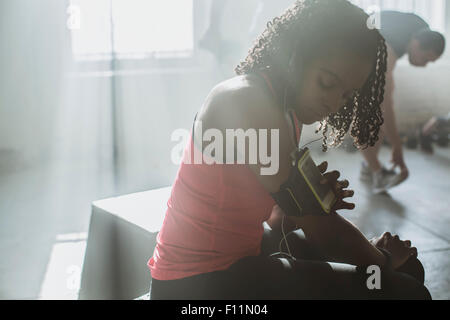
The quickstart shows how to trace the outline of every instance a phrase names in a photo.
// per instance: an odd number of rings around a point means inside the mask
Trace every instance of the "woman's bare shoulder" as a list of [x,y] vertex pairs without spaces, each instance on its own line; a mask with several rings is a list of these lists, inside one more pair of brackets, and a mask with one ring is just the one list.
[[241,75],[224,81],[216,85],[209,94],[199,114],[198,118],[204,122],[210,127],[220,128],[224,126],[228,128],[238,127],[242,128],[249,127],[277,127],[276,119],[281,119],[283,114],[267,88],[264,80],[255,75]]

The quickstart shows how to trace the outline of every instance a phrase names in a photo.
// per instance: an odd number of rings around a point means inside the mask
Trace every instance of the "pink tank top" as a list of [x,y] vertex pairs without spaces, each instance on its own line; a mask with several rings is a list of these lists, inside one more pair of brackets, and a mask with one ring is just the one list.
[[[183,159],[179,169],[168,201],[165,216],[162,227],[157,236],[157,242],[153,255],[148,262],[152,278],[159,280],[173,280],[215,271],[224,270],[243,257],[259,255],[261,242],[264,229],[263,224],[270,216],[275,203],[270,195],[259,182],[247,165],[207,164],[194,164],[194,155],[202,154],[193,141],[191,132],[190,141],[184,152]],[[297,118],[292,114],[296,128],[297,142],[300,134]],[[273,89],[268,78],[263,74],[271,91]]]

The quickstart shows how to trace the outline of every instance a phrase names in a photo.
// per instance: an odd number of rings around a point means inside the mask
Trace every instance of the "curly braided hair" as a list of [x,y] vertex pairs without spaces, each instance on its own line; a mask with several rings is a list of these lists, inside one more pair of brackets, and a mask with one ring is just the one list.
[[349,130],[355,146],[362,149],[372,146],[377,142],[380,129],[384,121],[380,107],[384,98],[385,76],[387,68],[387,51],[385,41],[376,28],[370,29],[367,23],[369,16],[361,9],[346,0],[298,0],[281,15],[268,22],[266,28],[256,41],[245,59],[235,69],[236,74],[241,75],[265,70],[269,70],[273,76],[278,77],[279,91],[286,89],[290,90],[289,99],[292,102],[298,76],[307,62],[321,54],[337,47],[343,50],[349,50],[374,61],[373,68],[364,86],[354,94],[337,113],[331,114],[321,123],[319,130],[323,130],[323,150],[327,151],[328,146],[338,147],[342,142]]

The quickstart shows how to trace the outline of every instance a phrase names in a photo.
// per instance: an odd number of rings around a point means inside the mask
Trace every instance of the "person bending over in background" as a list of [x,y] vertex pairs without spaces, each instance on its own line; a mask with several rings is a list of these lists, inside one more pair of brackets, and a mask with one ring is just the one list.
[[[363,148],[375,145],[383,121],[381,109],[386,68],[386,48],[384,39],[377,31],[366,28],[367,13],[345,0],[305,0],[296,2],[282,14],[271,21],[245,59],[236,69],[237,76],[218,84],[210,93],[198,114],[173,187],[162,227],[157,237],[157,244],[148,264],[152,275],[151,299],[374,299],[431,299],[430,295],[424,284],[424,272],[410,241],[403,241],[387,232],[370,242],[355,226],[335,212],[344,209],[353,209],[354,205],[343,200],[354,195],[347,180],[338,180],[340,175],[337,171],[327,172],[327,162],[318,166],[325,180],[338,199],[330,214],[301,211],[301,205],[288,207],[280,195],[288,195],[284,186],[293,169],[291,154],[299,145],[302,125],[322,121],[324,147],[339,145],[349,129],[357,146]],[[245,164],[226,164],[218,148],[212,163],[193,164],[192,156],[205,154],[205,143],[195,137],[200,128],[217,130],[225,138],[227,129],[278,130],[279,170],[273,175],[263,175],[262,170],[268,165],[259,160],[254,163],[246,159]],[[381,288],[371,291],[367,285],[366,266],[375,265],[381,267]],[[289,253],[276,253],[283,233],[288,233],[281,249]],[[269,140],[257,142],[268,150],[272,150]],[[250,147],[247,143],[244,154],[249,154]],[[291,202],[300,198],[292,194]],[[264,228],[264,221],[272,228]]]
[[[393,187],[400,184],[408,178],[409,172],[404,160],[402,144],[396,124],[393,99],[395,86],[393,73],[398,59],[408,54],[410,64],[419,67],[425,67],[429,62],[434,62],[441,57],[445,48],[445,39],[443,35],[437,32],[430,30],[429,26],[425,21],[415,14],[392,11],[382,11],[380,14],[381,32],[387,43],[388,58],[384,101],[382,105],[383,114],[385,122],[382,127],[379,141],[375,146],[361,151],[365,160],[362,165],[361,174],[362,180],[372,183],[373,191],[377,193],[384,192]],[[378,158],[380,147],[385,136],[392,147],[392,157],[391,161],[395,167],[399,167],[401,171],[398,175],[393,169],[389,170],[383,167]]]

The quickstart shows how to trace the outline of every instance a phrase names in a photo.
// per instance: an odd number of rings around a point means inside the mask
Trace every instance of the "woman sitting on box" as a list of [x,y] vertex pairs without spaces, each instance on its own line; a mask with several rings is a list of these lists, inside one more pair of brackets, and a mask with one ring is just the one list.
[[[148,265],[152,273],[151,299],[430,299],[430,294],[423,284],[423,269],[417,258],[417,250],[410,243],[388,233],[370,241],[353,225],[335,212],[342,209],[353,209],[354,205],[343,200],[354,195],[347,180],[340,181],[338,171],[326,173],[327,163],[318,166],[337,199],[330,214],[295,211],[282,200],[290,197],[300,206],[299,195],[284,187],[292,174],[293,166],[291,155],[299,144],[302,125],[322,121],[323,147],[339,145],[349,130],[359,148],[375,145],[383,121],[380,106],[383,100],[386,66],[386,44],[378,31],[369,24],[368,14],[346,0],[307,0],[296,2],[280,16],[273,19],[258,39],[246,58],[236,69],[237,76],[217,85],[208,96],[194,123],[193,132],[175,181],[162,228],[157,238],[157,245]],[[202,125],[203,130],[212,129],[226,137],[226,129],[261,130],[279,130],[279,141],[267,141],[266,150],[272,150],[272,143],[278,143],[279,167],[275,174],[261,174],[268,165],[259,160],[255,165],[246,158],[245,164],[224,164],[227,150],[216,151],[214,164],[194,164],[193,157],[204,152],[206,144],[193,138]],[[367,272],[373,264],[379,267],[381,278],[372,283]],[[244,152],[247,156],[252,149],[246,144]],[[278,248],[283,233],[288,235]],[[264,230],[264,221],[272,228]]]

